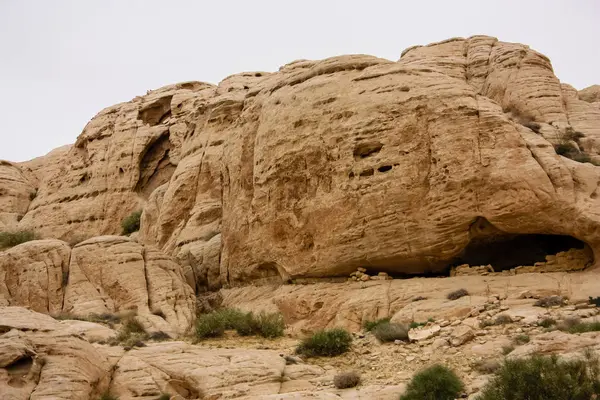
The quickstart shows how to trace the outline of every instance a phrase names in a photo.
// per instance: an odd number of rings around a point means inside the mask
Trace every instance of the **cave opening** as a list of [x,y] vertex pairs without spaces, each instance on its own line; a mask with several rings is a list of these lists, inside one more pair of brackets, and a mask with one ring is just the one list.
[[[574,249],[582,249],[589,248],[585,243],[571,236],[543,234],[502,234],[489,236],[479,237],[472,239],[459,256],[452,261],[451,266],[466,264],[473,266],[480,266],[491,265],[495,272],[509,270],[521,266],[532,266],[539,262],[545,262],[547,256]],[[588,264],[594,260],[590,249]]]

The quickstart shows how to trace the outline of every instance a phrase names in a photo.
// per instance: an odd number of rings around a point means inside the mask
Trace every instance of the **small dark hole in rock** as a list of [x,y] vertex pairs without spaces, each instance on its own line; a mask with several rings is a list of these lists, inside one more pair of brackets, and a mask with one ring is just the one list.
[[392,168],[393,167],[389,165],[385,165],[378,168],[379,173],[380,172],[387,172],[391,170]]

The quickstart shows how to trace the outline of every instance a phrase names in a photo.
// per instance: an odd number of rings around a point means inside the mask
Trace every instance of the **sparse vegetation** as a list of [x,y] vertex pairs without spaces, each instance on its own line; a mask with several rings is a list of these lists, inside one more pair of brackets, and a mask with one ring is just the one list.
[[346,372],[335,375],[333,380],[334,386],[338,389],[343,389],[356,387],[360,382],[360,375],[353,371],[349,372]]
[[106,391],[100,396],[99,400],[118,400],[120,399],[116,396],[110,394],[110,392]]
[[497,371],[500,367],[501,366],[499,361],[493,359],[489,359],[487,360],[483,360],[476,363],[473,367],[475,370],[482,374],[491,374]]
[[596,321],[592,322],[581,322],[564,326],[561,324],[557,327],[561,330],[566,331],[570,333],[580,333],[593,332],[600,331],[600,321]]
[[13,247],[26,242],[31,241],[36,239],[35,235],[33,231],[25,230],[18,230],[20,231],[8,232],[0,232],[0,249],[5,249]]
[[388,322],[377,325],[372,331],[373,335],[380,341],[384,343],[387,342],[392,342],[396,340],[408,341],[408,327],[402,324],[394,323],[390,323]]
[[171,338],[168,334],[162,331],[157,331],[149,334],[148,337],[149,340],[162,341],[170,340]]
[[140,227],[140,220],[143,211],[139,210],[132,213],[123,220],[121,224],[122,228],[122,235],[128,235],[134,232],[139,231]]
[[134,316],[130,316],[123,320],[117,336],[109,341],[109,344],[114,345],[122,345],[125,349],[129,349],[133,347],[145,347],[144,341],[148,339],[149,336],[142,324],[136,320]]
[[171,396],[169,393],[163,393],[155,400],[170,400]]
[[600,297],[591,297],[590,295],[589,300],[589,304],[593,304],[597,306],[598,307],[600,307]]
[[379,325],[384,323],[388,323],[390,322],[390,318],[388,316],[387,318],[383,318],[373,321],[366,321],[363,323],[363,327],[365,331],[370,332]]
[[541,307],[549,308],[550,307],[561,306],[565,304],[565,300],[562,296],[554,295],[555,296],[550,296],[542,298],[538,300],[534,303],[534,306]]
[[502,353],[503,355],[507,355],[511,353],[515,348],[515,346],[513,345],[502,346]]
[[426,322],[418,322],[414,321],[409,324],[409,329],[412,329],[427,325],[426,324]]
[[549,328],[555,325],[556,325],[556,320],[555,320],[552,318],[546,317],[539,322],[538,325],[543,327],[545,328]]
[[309,357],[316,356],[335,356],[340,355],[348,351],[352,341],[352,337],[348,331],[340,328],[333,328],[335,329],[317,331],[311,336],[303,340],[296,349],[296,353]]
[[545,357],[537,355],[527,358],[511,360],[506,360],[502,366],[495,374],[494,378],[485,386],[477,400],[518,400],[522,399],[539,400],[588,400],[596,398],[600,393],[600,367],[597,356],[587,350],[583,359],[567,361],[562,361],[556,356]]
[[452,300],[456,300],[462,297],[470,295],[466,289],[459,289],[457,290],[452,292],[447,295],[447,299]]
[[256,315],[252,313],[245,313],[239,310],[233,309],[220,309],[207,314],[201,314],[198,318],[196,325],[196,336],[201,339],[222,336],[226,330],[230,329],[235,330],[240,336],[259,335],[266,338],[274,338],[283,336],[285,327],[285,323],[283,317],[280,313],[266,313],[262,312]]
[[508,324],[513,322],[511,317],[509,315],[505,314],[501,314],[497,316],[494,321],[494,325],[503,325]]
[[586,136],[583,133],[576,131],[571,127],[567,127],[564,133],[559,136],[559,141],[553,145],[557,154],[581,163],[591,163],[594,165],[600,165],[600,163],[594,162],[589,154],[579,149],[581,145],[580,140]]
[[405,394],[400,397],[400,400],[453,400],[459,397],[464,389],[464,385],[458,376],[450,369],[441,365],[434,365],[416,374],[412,379],[408,385]]
[[527,343],[530,342],[530,338],[528,335],[524,334],[520,334],[513,339],[513,342],[518,345],[522,345]]

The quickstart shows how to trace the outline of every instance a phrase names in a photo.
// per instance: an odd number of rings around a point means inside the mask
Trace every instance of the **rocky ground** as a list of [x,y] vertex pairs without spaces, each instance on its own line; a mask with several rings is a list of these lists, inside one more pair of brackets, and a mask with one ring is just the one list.
[[[285,337],[272,340],[255,337],[240,337],[230,331],[222,338],[199,341],[189,335],[163,341],[149,340],[130,346],[108,344],[119,332],[119,323],[109,325],[75,320],[58,321],[46,315],[18,307],[2,307],[0,311],[0,389],[4,399],[97,398],[107,390],[122,399],[154,399],[166,392],[178,399],[396,399],[415,372],[436,362],[453,368],[466,384],[466,395],[473,399],[498,363],[506,357],[520,357],[534,353],[559,354],[564,357],[578,357],[586,347],[600,351],[600,332],[572,333],[559,330],[574,324],[600,321],[600,310],[581,296],[565,296],[544,288],[544,280],[557,280],[552,274],[527,274],[522,277],[526,285],[528,279],[537,279],[540,285],[524,291],[517,287],[501,293],[492,290],[503,283],[494,281],[508,277],[467,277],[472,280],[485,278],[490,286],[488,293],[477,293],[477,285],[472,285],[474,293],[455,300],[445,299],[447,290],[437,290],[440,296],[411,302],[410,307],[420,303],[435,302],[437,310],[425,319],[419,311],[414,321],[425,324],[409,331],[410,342],[380,343],[372,334],[360,329],[354,329],[352,349],[343,356],[285,360],[284,356],[292,356],[307,324],[290,323]],[[362,384],[354,389],[337,390],[333,384],[333,376],[343,371],[356,371],[361,374]],[[427,279],[369,282],[372,288],[396,284],[408,288],[418,284],[425,290],[410,293],[412,297],[431,297],[432,291],[427,289]],[[431,278],[429,288],[465,283],[464,278]],[[361,283],[333,283],[346,293],[370,291]],[[290,289],[318,292],[321,285],[294,285]],[[571,286],[579,290],[577,274],[564,274]],[[392,316],[392,320],[401,321],[407,313],[406,306]],[[535,306],[540,299],[550,299],[547,307]],[[595,272],[581,274],[588,280],[597,278]],[[556,322],[547,327],[540,325],[551,320]],[[252,298],[245,305],[253,306]],[[228,293],[223,294],[227,303]]]

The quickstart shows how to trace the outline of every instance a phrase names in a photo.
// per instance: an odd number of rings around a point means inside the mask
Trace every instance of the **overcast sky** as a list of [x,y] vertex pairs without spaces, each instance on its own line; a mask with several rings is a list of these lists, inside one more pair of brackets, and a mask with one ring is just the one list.
[[600,0],[526,0],[476,1],[420,0],[412,1],[242,0],[236,1],[130,0],[0,0],[0,159],[22,161],[42,155],[56,147],[73,142],[90,119],[103,108],[167,84],[190,80],[197,80],[216,83],[230,74],[252,70],[275,71],[282,65],[296,59],[318,59],[341,54],[364,53],[395,60],[406,47],[438,41],[453,37],[487,34],[505,41],[525,43],[550,57],[558,78],[580,89],[600,82]]

